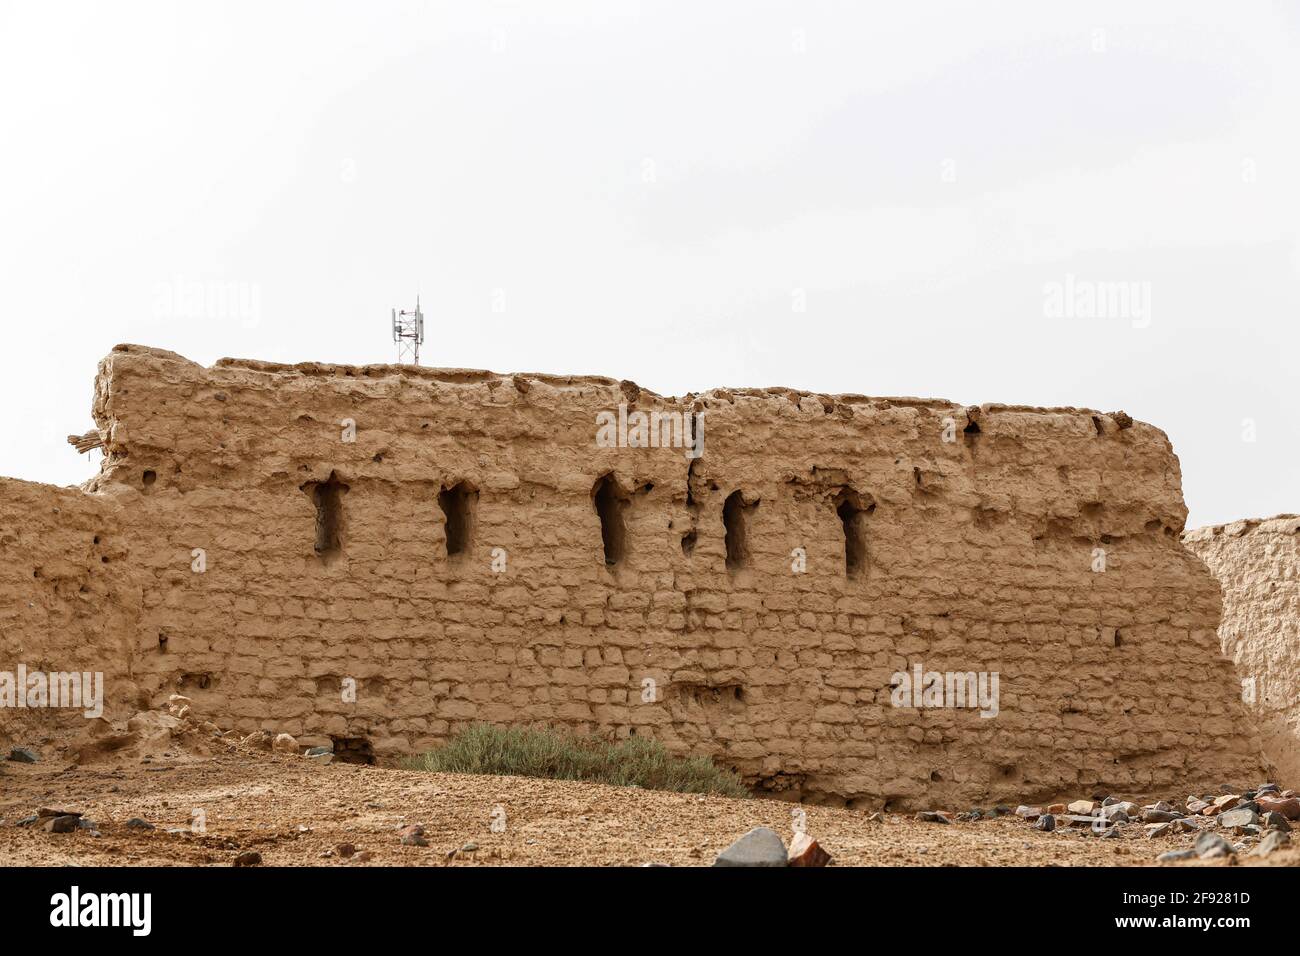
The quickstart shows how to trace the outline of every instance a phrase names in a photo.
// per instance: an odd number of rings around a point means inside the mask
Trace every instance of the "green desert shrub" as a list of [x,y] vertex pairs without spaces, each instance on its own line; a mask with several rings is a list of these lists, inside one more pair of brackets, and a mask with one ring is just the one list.
[[709,793],[735,797],[750,796],[736,773],[714,766],[706,757],[672,757],[658,741],[636,736],[617,742],[550,729],[506,728],[474,723],[442,747],[406,760],[406,768],[434,772],[519,776],[586,781],[688,793]]

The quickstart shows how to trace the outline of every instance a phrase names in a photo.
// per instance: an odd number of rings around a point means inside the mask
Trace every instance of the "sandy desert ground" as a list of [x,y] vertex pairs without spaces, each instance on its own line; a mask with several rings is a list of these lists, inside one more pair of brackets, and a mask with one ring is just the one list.
[[[284,866],[703,865],[749,828],[765,825],[791,839],[793,805],[764,799],[739,800],[537,779],[437,774],[345,764],[319,765],[298,757],[237,751],[200,758],[189,755],[91,767],[48,761],[33,765],[6,763],[0,776],[0,861],[4,865],[232,865],[241,854],[257,852],[263,865]],[[1062,829],[1048,834],[1013,816],[943,824],[918,822],[911,816],[805,806],[807,829],[834,857],[834,866],[932,866],[1150,866],[1162,851],[1192,846],[1193,834],[1148,839],[1140,823],[1122,826],[1118,839],[1099,839],[1086,830]],[[95,827],[53,834],[40,825],[17,825],[42,808],[81,812]],[[1292,846],[1261,859],[1242,852],[1234,860],[1164,865],[1300,865],[1300,848]],[[398,830],[413,823],[423,825],[428,846],[401,846]],[[190,824],[196,810],[206,818],[206,832],[197,833]],[[493,832],[493,812],[504,810],[505,831]],[[155,827],[127,826],[134,817]]]

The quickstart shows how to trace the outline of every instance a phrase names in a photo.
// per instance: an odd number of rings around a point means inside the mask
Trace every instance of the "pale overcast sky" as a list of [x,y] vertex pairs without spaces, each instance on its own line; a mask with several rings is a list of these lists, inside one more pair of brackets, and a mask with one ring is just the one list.
[[[87,429],[95,363],[118,341],[161,346],[208,365],[221,356],[365,363],[393,360],[388,311],[422,297],[428,328],[424,365],[615,375],[667,395],[737,385],[1120,409],[1167,430],[1181,459],[1190,526],[1300,509],[1300,245],[1300,3],[854,4],[795,2],[95,3],[0,3],[0,312],[4,325],[0,474],[70,485],[91,476],[99,456],[77,456],[63,437]],[[1123,289],[1133,297],[1089,311],[1092,294]]]

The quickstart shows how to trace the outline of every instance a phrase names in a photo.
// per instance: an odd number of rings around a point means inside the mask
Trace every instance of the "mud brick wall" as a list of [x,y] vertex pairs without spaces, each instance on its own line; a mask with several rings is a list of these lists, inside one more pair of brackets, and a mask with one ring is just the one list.
[[[157,702],[177,690],[194,698],[199,712],[239,728],[290,732],[309,742],[365,740],[379,756],[420,751],[471,722],[554,724],[615,736],[646,735],[739,770],[756,788],[794,798],[854,805],[950,805],[1107,789],[1128,793],[1258,782],[1263,762],[1216,633],[1221,605],[1216,581],[1178,541],[1185,517],[1178,463],[1163,432],[1117,413],[822,395],[784,390],[720,390],[673,400],[609,379],[398,367],[286,366],[227,359],[208,369],[160,350],[121,345],[101,364],[94,414],[107,439],[107,458],[90,496],[110,499],[127,553],[117,566],[139,593],[127,666],[140,695]],[[1000,713],[891,707],[891,675],[919,664],[927,671],[998,672]],[[693,463],[680,448],[598,447],[597,414],[628,409],[705,412],[705,454]],[[205,549],[205,571],[192,571],[193,549]]]
[[[113,495],[89,495],[79,490],[0,478],[0,670],[15,675],[22,664],[31,672],[103,671],[106,706],[138,700],[138,690],[131,681],[131,642],[141,606],[141,587],[125,569],[128,546],[120,521],[125,513]],[[0,708],[0,737],[12,743],[49,725],[51,714],[34,710]],[[72,725],[83,719],[79,711],[54,715]]]
[[1285,780],[1300,780],[1300,516],[1284,515],[1264,520],[1245,520],[1190,531],[1183,538],[1188,547],[1205,562],[1221,584],[1224,610],[1219,635],[1224,654],[1234,660],[1245,700],[1257,719],[1265,752]]

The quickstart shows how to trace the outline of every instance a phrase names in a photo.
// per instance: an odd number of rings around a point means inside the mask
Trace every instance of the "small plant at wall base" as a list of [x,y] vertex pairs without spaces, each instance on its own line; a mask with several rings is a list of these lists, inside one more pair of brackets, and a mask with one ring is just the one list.
[[749,792],[734,772],[716,767],[705,757],[672,757],[657,740],[635,737],[616,742],[549,729],[503,728],[474,723],[441,748],[406,760],[404,767],[432,772],[519,776],[584,781],[687,793],[710,793],[732,797],[749,797]]

